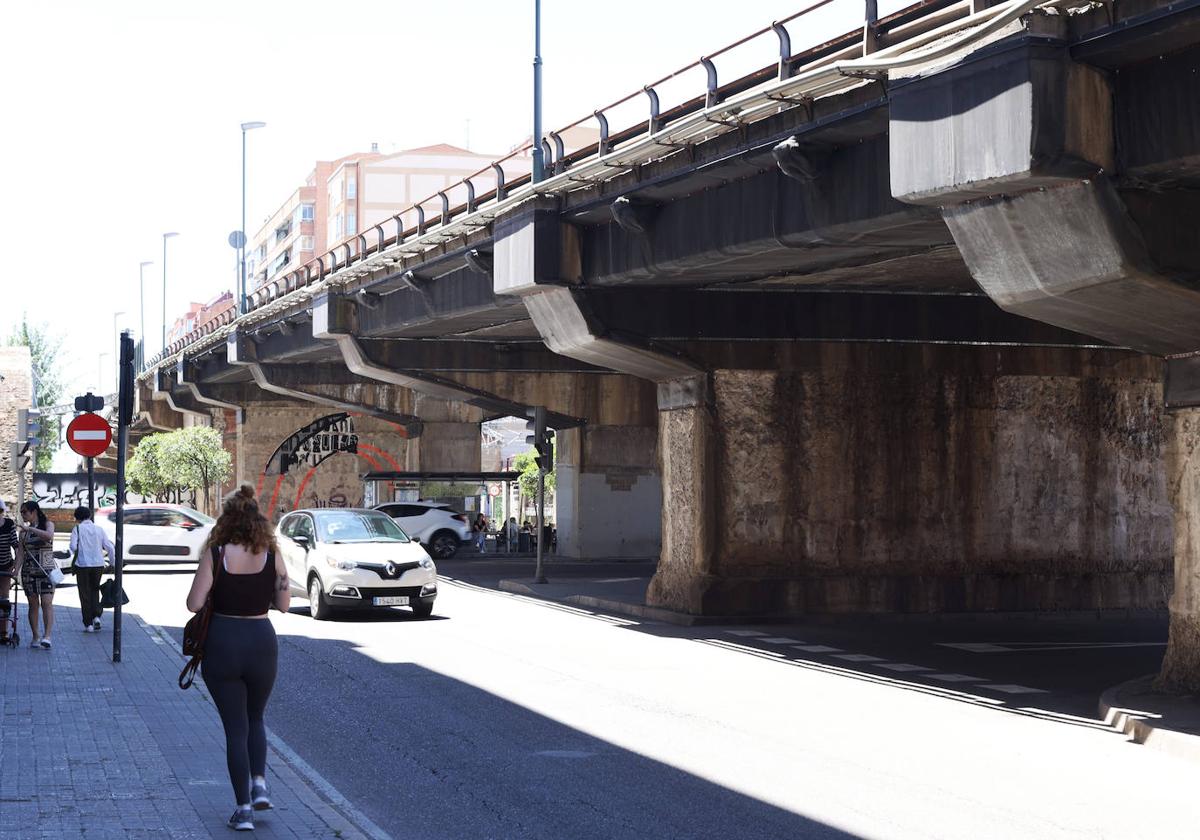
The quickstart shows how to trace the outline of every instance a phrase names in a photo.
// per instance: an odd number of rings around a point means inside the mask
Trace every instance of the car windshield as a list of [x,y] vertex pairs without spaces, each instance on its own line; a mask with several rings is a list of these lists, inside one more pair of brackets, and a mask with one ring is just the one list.
[[316,518],[320,541],[330,543],[369,542],[409,542],[408,535],[385,514],[372,511],[354,511],[344,510],[321,512]]
[[207,515],[189,507],[180,507],[179,510],[184,514],[194,519],[202,524],[207,525],[215,523],[215,519]]

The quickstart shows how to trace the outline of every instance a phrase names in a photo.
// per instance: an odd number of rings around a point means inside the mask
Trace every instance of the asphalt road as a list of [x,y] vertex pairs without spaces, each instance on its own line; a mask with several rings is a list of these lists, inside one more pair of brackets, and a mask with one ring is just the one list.
[[[682,628],[633,622],[464,585],[443,584],[433,620],[415,621],[402,611],[338,622],[313,622],[300,598],[290,614],[272,617],[281,639],[280,674],[267,719],[272,730],[365,814],[397,838],[1192,838],[1200,816],[1194,789],[1197,767],[1123,740],[1081,707],[1086,691],[1064,674],[1079,657],[1108,658],[1116,674],[1160,656],[1154,619],[1113,642],[1139,646],[1022,650],[1021,641],[1052,648],[1085,641],[1072,623],[959,627],[856,628],[821,626]],[[187,575],[130,575],[131,609],[179,634]],[[1047,657],[1039,671],[1020,665],[1032,657]]]

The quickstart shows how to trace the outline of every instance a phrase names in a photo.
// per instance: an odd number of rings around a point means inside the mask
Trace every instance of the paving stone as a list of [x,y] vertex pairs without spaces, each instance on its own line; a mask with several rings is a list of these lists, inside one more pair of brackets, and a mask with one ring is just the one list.
[[[109,615],[100,635],[83,634],[72,588],[58,590],[53,650],[0,647],[0,836],[20,840],[39,838],[102,840],[109,838],[203,838],[228,835],[225,823],[234,806],[225,766],[224,737],[219,718],[200,678],[187,692],[175,684],[183,663],[176,650],[133,613],[124,615],[122,663],[111,663],[112,623]],[[271,747],[268,758],[268,783],[276,809],[256,816],[256,838],[332,837],[361,838],[365,836]],[[21,636],[27,638],[28,631],[23,602]]]

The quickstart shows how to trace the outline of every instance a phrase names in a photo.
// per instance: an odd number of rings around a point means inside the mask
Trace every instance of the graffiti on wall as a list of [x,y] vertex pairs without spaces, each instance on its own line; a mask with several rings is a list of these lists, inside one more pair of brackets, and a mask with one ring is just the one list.
[[283,476],[296,466],[314,468],[333,455],[342,452],[358,454],[358,438],[351,418],[344,412],[319,418],[290,436],[276,450],[268,461],[263,474]]
[[[45,509],[72,509],[88,503],[87,473],[34,473],[31,498]],[[131,504],[158,503],[177,504],[195,508],[197,503],[196,490],[190,489],[165,492],[153,497],[145,497],[127,490],[124,503]],[[95,473],[95,499],[97,508],[110,507],[116,504],[116,475],[112,473]]]

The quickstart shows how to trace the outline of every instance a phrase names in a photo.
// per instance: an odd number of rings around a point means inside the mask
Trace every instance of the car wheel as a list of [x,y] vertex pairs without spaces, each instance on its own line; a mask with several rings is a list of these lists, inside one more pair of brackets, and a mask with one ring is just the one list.
[[429,552],[434,560],[445,560],[454,556],[458,550],[460,544],[458,539],[451,531],[439,531],[432,536],[427,544]]
[[432,615],[433,607],[433,602],[427,603],[418,603],[412,606],[412,610],[415,617],[420,619],[428,618]]
[[329,605],[325,598],[319,577],[315,574],[310,577],[308,592],[310,605],[310,615],[315,620],[324,621],[332,617],[333,610]]

